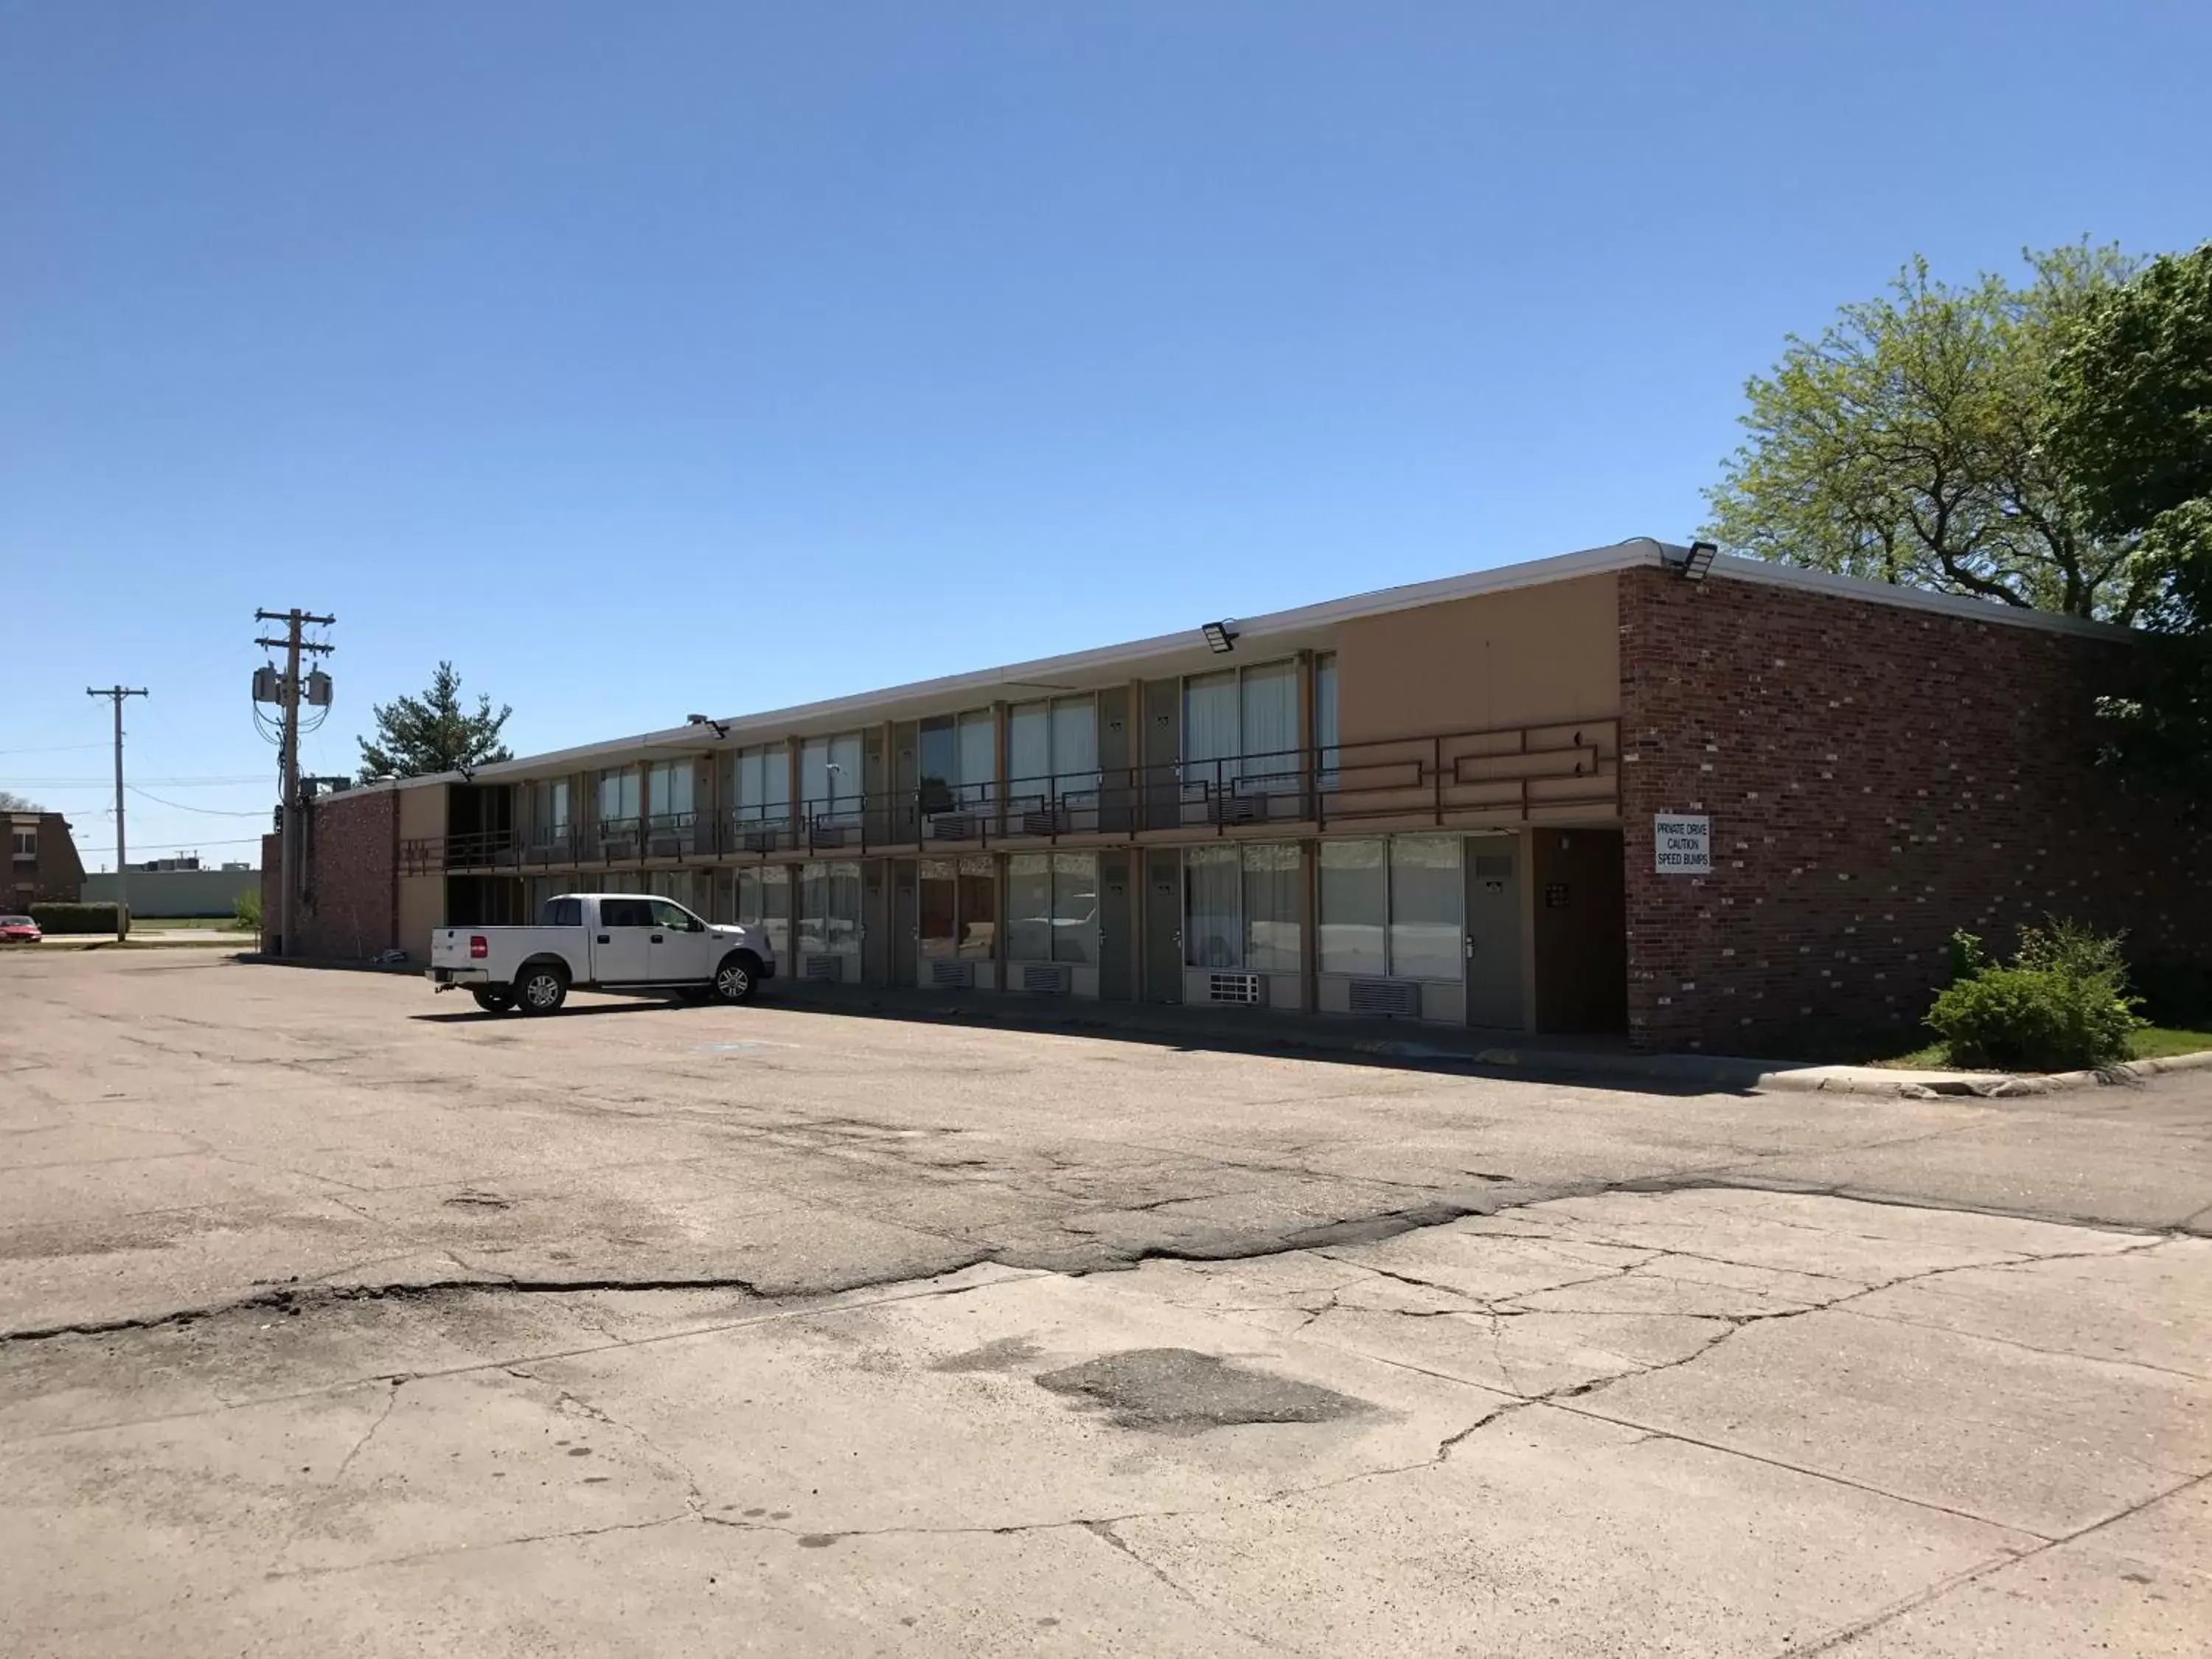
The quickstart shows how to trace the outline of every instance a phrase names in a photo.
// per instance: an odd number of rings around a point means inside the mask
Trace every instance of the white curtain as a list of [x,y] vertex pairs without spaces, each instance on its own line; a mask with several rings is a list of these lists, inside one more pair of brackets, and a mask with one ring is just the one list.
[[1182,742],[1183,780],[1187,793],[1196,796],[1201,785],[1218,784],[1224,790],[1237,775],[1234,757],[1241,751],[1237,673],[1231,671],[1191,678],[1186,682]]
[[1238,849],[1231,845],[1188,848],[1184,856],[1185,901],[1184,939],[1187,965],[1196,968],[1232,969],[1243,966],[1240,893],[1241,861]]
[[1241,751],[1245,757],[1242,769],[1248,790],[1294,791],[1298,784],[1297,674],[1294,665],[1285,663],[1244,670],[1242,687]]
[[1042,797],[1048,787],[1045,781],[1053,771],[1050,710],[1047,702],[1037,702],[1014,706],[1010,711],[1008,779],[1012,793],[1022,801]]
[[963,805],[973,806],[987,804],[994,798],[996,776],[995,721],[990,710],[981,710],[960,716],[957,723],[959,799]]

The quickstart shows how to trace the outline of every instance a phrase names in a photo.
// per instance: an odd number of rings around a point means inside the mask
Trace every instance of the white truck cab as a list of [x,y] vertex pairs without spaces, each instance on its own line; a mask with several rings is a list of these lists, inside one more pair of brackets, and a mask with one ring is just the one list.
[[642,994],[700,994],[730,1004],[749,1001],[777,969],[768,941],[744,927],[709,923],[672,901],[651,896],[584,893],[556,896],[546,902],[537,927],[445,927],[434,931],[428,979],[439,992],[463,988],[488,1012],[515,1008],[532,1015],[556,1012],[574,988]]

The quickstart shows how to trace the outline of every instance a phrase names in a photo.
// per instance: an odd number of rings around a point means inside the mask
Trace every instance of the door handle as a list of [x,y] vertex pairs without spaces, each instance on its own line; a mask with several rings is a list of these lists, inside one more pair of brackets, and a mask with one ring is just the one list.
[[596,935],[596,944],[605,945],[611,944],[611,935],[603,933]]

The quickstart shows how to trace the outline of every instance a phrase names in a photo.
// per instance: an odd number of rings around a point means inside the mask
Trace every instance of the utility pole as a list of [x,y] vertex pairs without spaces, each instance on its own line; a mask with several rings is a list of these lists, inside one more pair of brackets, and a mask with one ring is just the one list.
[[276,955],[296,955],[295,921],[300,889],[301,803],[298,798],[299,715],[302,690],[301,666],[302,653],[328,653],[334,647],[302,639],[303,626],[335,624],[335,616],[316,616],[295,608],[284,611],[256,611],[255,621],[283,623],[286,627],[283,639],[258,638],[254,643],[266,649],[284,648],[286,654],[285,668],[278,689],[282,712],[280,874],[278,930]]
[[116,902],[116,939],[119,943],[126,938],[128,925],[128,870],[125,806],[123,706],[126,697],[149,696],[146,689],[130,689],[118,684],[107,689],[87,688],[87,696],[111,698],[113,707],[113,748],[117,877]]

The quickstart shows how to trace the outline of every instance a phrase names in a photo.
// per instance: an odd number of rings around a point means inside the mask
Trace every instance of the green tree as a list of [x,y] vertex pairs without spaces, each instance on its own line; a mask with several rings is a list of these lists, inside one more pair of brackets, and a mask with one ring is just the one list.
[[494,714],[488,696],[480,696],[473,714],[463,708],[460,696],[461,680],[450,661],[441,662],[423,696],[403,696],[390,703],[372,706],[377,737],[359,738],[363,781],[380,776],[420,777],[512,759],[511,752],[498,740],[512,709],[505,704]]
[[2148,593],[2142,618],[2154,636],[2146,642],[2140,684],[2100,701],[2108,758],[2137,777],[2203,800],[2212,799],[2212,242],[2189,253],[2156,258],[2125,285],[2098,295],[2085,307],[2051,368],[2050,451],[2075,486],[2081,512],[2102,536],[2135,539],[2136,581]]
[[2045,435],[2051,400],[2051,362],[2088,303],[2126,279],[2131,264],[2115,250],[2083,244],[2027,255],[2028,280],[2018,288],[1991,274],[1960,288],[1934,279],[1925,259],[1915,258],[1880,298],[1845,306],[1817,339],[1790,336],[1773,371],[1747,381],[1746,442],[1724,463],[1722,482],[1706,493],[1712,514],[1706,532],[1729,550],[1847,574],[2124,623],[2136,617],[2153,584],[2132,559],[2133,537],[2094,533]]

